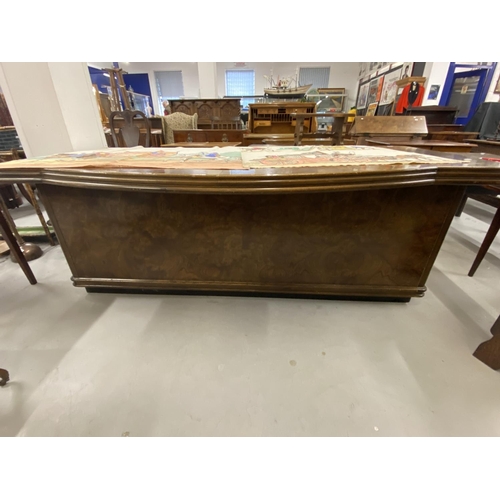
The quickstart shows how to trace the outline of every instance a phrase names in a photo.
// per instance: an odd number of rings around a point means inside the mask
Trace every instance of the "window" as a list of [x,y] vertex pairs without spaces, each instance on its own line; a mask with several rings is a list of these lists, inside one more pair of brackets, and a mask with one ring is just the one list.
[[[253,96],[255,93],[255,74],[253,70],[226,70],[226,94],[228,97]],[[246,108],[250,102],[254,102],[254,99],[248,98],[241,99],[241,105]]]
[[155,77],[158,95],[160,112],[163,114],[163,107],[162,102],[165,100],[178,98],[184,95],[184,91],[182,75],[182,71],[162,71],[158,72],[155,72]]
[[299,77],[299,86],[305,85],[312,84],[312,88],[328,88],[329,86],[330,67],[318,67],[314,68],[300,68]]

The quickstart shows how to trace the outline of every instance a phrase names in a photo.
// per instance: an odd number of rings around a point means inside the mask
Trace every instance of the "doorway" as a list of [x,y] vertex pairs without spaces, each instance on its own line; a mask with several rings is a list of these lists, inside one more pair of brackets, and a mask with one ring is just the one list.
[[458,109],[455,121],[458,124],[466,125],[473,115],[480,103],[481,96],[488,71],[486,68],[467,71],[465,71],[454,74],[451,90],[448,99],[447,105]]

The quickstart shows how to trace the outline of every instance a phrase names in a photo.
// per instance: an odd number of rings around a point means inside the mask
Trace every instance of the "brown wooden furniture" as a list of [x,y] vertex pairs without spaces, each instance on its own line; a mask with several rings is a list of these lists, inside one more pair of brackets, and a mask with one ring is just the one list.
[[217,130],[235,130],[242,129],[242,122],[240,117],[228,120],[222,120],[214,116],[211,121],[211,128]]
[[467,142],[478,145],[477,152],[482,153],[487,153],[487,154],[500,156],[500,141],[472,139],[471,139]]
[[408,108],[404,114],[414,116],[422,116],[426,118],[427,124],[447,124],[445,123],[453,124],[454,122],[457,111],[457,108],[453,107],[443,106],[420,106],[418,107]]
[[13,255],[30,283],[33,285],[37,283],[37,281],[26,259],[26,258],[18,244],[4,213],[3,209],[0,209],[0,231],[4,240],[5,240],[9,247]]
[[177,142],[179,143],[165,144],[161,147],[186,147],[199,148],[222,147],[233,147],[240,146],[242,142]]
[[500,200],[498,197],[500,194],[500,187],[489,185],[491,186],[483,186],[484,193],[471,190],[466,192],[464,197],[465,201],[469,197],[494,207],[496,208],[496,212],[479,250],[468,274],[471,278],[474,275],[485,256],[489,248],[494,240],[500,229]]
[[382,140],[392,140],[396,139],[407,140],[411,140],[425,137],[428,132],[425,117],[395,116],[356,116],[353,127],[350,132],[350,136],[356,140],[358,144],[365,144],[367,139]]
[[493,337],[489,340],[480,344],[473,355],[478,359],[494,370],[500,370],[500,315],[491,328],[491,332]]
[[0,369],[0,386],[5,386],[6,384],[10,379],[9,373],[8,371],[4,369]]
[[[301,145],[304,138],[305,139],[319,139],[321,140],[328,139],[330,144],[328,145],[342,145],[344,121],[348,114],[340,113],[292,113],[291,116],[295,121],[296,123],[294,135],[294,145]],[[326,132],[322,132],[318,131],[314,132],[307,132],[305,122],[309,122],[318,118],[333,118],[332,129]]]
[[412,147],[430,151],[443,152],[449,152],[468,153],[474,150],[477,146],[473,144],[458,142],[431,140],[423,140],[419,139],[409,140],[400,140],[396,138],[392,140],[381,140],[367,139],[365,144],[370,145],[384,147],[391,147],[395,146]]
[[225,123],[231,122],[235,120],[240,120],[240,116],[241,106],[239,98],[203,99],[184,99],[170,99],[169,102],[171,107],[172,113],[177,112],[181,112],[190,115],[198,114],[198,128],[203,129],[210,129],[214,121]]
[[[262,144],[273,146],[295,146],[295,141],[293,137],[289,139],[281,139],[277,138],[263,139]],[[332,146],[332,138],[306,138],[302,140],[300,145],[306,145],[310,146],[312,145],[316,146],[320,145],[327,146]]]
[[247,146],[263,144],[269,141],[274,142],[278,144],[282,142],[286,144],[293,144],[294,140],[294,133],[282,134],[267,134],[247,133],[243,135],[243,146]]
[[460,124],[432,124],[427,123],[427,126],[429,134],[434,133],[432,132],[448,131],[463,132],[464,130],[464,126]]
[[[140,143],[141,128],[145,130],[145,147],[150,147],[151,135],[150,124],[146,116],[141,111],[132,111],[127,109],[123,111],[116,111],[111,113],[109,119],[110,128],[114,146],[117,147],[134,147],[139,145]],[[120,123],[119,131],[118,135],[115,130],[118,117],[124,121]],[[138,116],[142,118],[142,127],[134,117]]]
[[433,131],[428,133],[427,139],[432,140],[446,141],[459,142],[468,142],[473,139],[477,139],[478,133],[474,132],[454,131]]
[[393,163],[371,165],[287,167],[288,158],[278,167],[221,170],[213,167],[202,169],[203,160],[177,168],[125,167],[96,167],[90,159],[88,167],[34,166],[12,162],[0,165],[0,182],[36,182],[72,272],[74,285],[91,290],[161,290],[169,292],[276,294],[290,296],[351,297],[405,301],[424,294],[426,281],[466,186],[477,182],[500,185],[500,164],[481,161],[473,154],[470,162],[415,164]]
[[174,139],[175,143],[182,142],[243,142],[244,130],[203,130],[198,129],[196,130],[173,130]]
[[[291,114],[315,113],[316,103],[292,101],[284,101],[286,102],[266,103],[257,103],[249,104],[249,116],[248,129],[249,133],[270,134],[295,134],[296,119]],[[311,133],[315,131],[314,124],[312,119],[304,119],[304,128],[306,133]]]

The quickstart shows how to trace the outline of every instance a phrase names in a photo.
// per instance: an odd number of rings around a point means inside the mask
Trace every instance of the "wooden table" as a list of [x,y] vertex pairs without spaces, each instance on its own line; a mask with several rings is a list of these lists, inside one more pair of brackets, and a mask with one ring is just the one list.
[[162,144],[161,147],[178,147],[199,148],[222,147],[233,147],[240,146],[242,142],[177,142],[179,143],[166,144]]
[[467,142],[473,139],[477,139],[479,134],[476,132],[452,131],[441,130],[443,131],[429,131],[428,140],[448,141],[457,142]]
[[255,133],[248,133],[243,135],[243,146],[249,146],[264,143],[263,141],[268,139],[281,141],[282,140],[286,141],[289,140],[294,141],[294,133],[275,134]]
[[470,163],[462,163],[458,155],[417,156],[413,150],[347,147],[333,149],[320,147],[314,155],[306,145],[303,152],[274,148],[269,154],[265,148],[222,148],[200,153],[191,149],[108,149],[92,155],[16,161],[0,164],[0,183],[25,182],[36,183],[69,265],[74,285],[92,291],[160,290],[164,292],[219,293],[227,294],[367,298],[377,300],[405,301],[425,295],[427,278],[467,185],[479,182],[500,185],[500,163],[482,161],[476,154]]
[[486,140],[472,139],[468,142],[477,145],[477,153],[485,153],[493,155],[500,155],[500,140],[496,141],[490,140]]
[[393,140],[381,140],[367,139],[366,142],[369,145],[387,147],[399,146],[406,147],[412,147],[430,151],[443,152],[450,152],[469,153],[478,146],[472,144],[446,141],[428,140],[418,140],[420,139],[403,141]]

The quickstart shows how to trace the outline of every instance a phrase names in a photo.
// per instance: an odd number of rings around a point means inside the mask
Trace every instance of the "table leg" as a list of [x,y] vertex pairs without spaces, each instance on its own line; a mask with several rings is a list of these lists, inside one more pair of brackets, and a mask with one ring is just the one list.
[[480,344],[477,348],[473,355],[494,370],[500,370],[500,315],[490,330],[494,337],[489,340]]
[[468,276],[472,277],[476,271],[482,261],[495,237],[500,229],[500,206],[497,210],[478,253],[468,274]]
[[9,373],[7,370],[3,369],[0,368],[0,386],[5,386],[8,381],[10,380]]
[[0,209],[0,229],[2,233],[3,237],[16,259],[30,283],[33,285],[37,283],[37,281],[31,269],[14,236],[11,231],[8,223],[2,211]]

